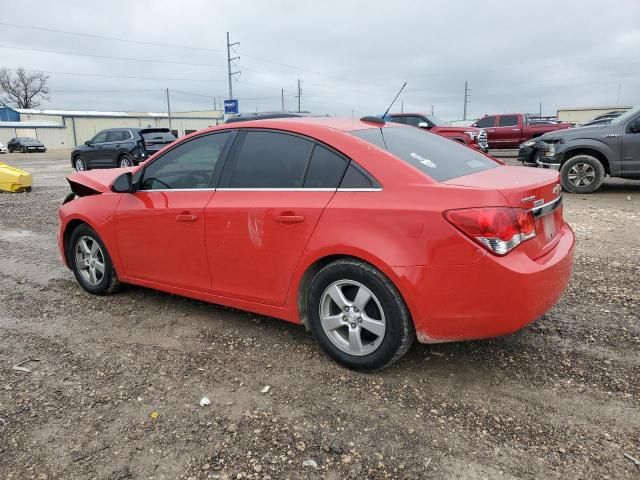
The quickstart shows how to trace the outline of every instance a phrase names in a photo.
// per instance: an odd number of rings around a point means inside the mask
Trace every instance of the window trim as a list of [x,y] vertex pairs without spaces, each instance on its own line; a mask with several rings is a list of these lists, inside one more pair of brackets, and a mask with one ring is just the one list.
[[[294,132],[272,128],[248,128],[238,128],[237,133],[232,145],[229,150],[226,162],[218,183],[216,190],[223,191],[381,191],[382,187],[375,177],[368,172],[355,161],[345,154],[322,141],[312,137]],[[337,188],[315,188],[295,187],[267,187],[263,188],[241,187],[231,187],[230,182],[236,165],[239,152],[246,136],[249,132],[263,132],[276,133],[298,137],[313,143],[307,162],[303,179],[303,186],[305,181],[313,154],[317,145],[321,146],[345,160],[346,166]],[[340,187],[348,169],[351,164],[370,179],[373,185],[380,186],[373,189],[369,188],[363,188],[353,189]]]
[[[496,128],[497,121],[498,115],[488,115],[479,119],[478,119],[474,125],[477,128]],[[479,126],[479,123],[483,120],[492,117],[493,117],[493,124],[489,126]]]
[[[204,191],[219,189],[218,187],[223,169],[229,157],[229,153],[235,142],[238,132],[236,129],[226,129],[206,133],[191,137],[184,141],[170,143],[170,148],[152,161],[145,164],[141,171],[141,175],[137,182],[135,191],[148,192]],[[174,189],[158,189],[148,190],[140,188],[144,182],[146,171],[151,165],[165,156],[178,147],[198,139],[213,135],[225,134],[224,133],[230,134],[220,154],[220,156],[213,170],[211,179],[208,187],[204,188]]]

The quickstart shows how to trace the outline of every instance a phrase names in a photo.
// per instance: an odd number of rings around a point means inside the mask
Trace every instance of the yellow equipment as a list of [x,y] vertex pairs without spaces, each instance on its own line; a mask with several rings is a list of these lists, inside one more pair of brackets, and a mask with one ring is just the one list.
[[15,192],[19,192],[31,190],[32,182],[32,175],[29,173],[19,169],[0,162],[0,191]]

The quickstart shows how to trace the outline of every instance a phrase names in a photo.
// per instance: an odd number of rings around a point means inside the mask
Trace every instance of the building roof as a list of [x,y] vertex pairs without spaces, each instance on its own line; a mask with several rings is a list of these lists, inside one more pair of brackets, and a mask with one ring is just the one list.
[[593,106],[589,107],[578,107],[562,108],[558,108],[558,111],[579,111],[602,110],[628,110],[634,107],[631,106]]
[[[164,112],[135,112],[113,111],[69,110],[43,109],[22,109],[16,108],[15,110],[21,114],[44,115],[78,117],[128,117],[137,118],[141,117],[158,118],[168,118],[168,113]],[[190,111],[188,112],[172,112],[172,118],[207,118],[218,119],[222,118],[222,111],[210,111],[198,112]]]
[[64,127],[64,125],[60,123],[47,121],[27,121],[23,122],[19,121],[0,121],[0,127],[26,128],[59,127]]

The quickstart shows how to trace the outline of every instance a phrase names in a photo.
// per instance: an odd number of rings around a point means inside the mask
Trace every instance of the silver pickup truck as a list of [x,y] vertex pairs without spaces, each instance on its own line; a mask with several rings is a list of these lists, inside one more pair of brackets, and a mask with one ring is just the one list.
[[[613,120],[607,125],[588,126],[550,132],[522,145],[520,156],[525,164],[541,167],[559,169],[562,187],[569,192],[578,193],[592,193],[600,187],[606,175],[629,179],[640,179],[640,107],[635,107]],[[524,150],[532,151],[528,161],[522,158]]]

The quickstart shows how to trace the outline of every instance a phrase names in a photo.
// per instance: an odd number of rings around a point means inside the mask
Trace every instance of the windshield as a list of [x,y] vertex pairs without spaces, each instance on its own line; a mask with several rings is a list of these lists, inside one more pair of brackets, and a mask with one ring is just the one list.
[[38,141],[34,138],[30,137],[19,137],[19,140],[25,142],[36,142]]
[[610,124],[614,125],[618,125],[626,123],[626,121],[633,117],[637,114],[640,113],[640,107],[634,107],[632,108],[621,115],[613,119]]
[[149,132],[142,132],[142,137],[146,143],[171,143],[176,139],[172,133],[167,131],[153,131]]
[[389,152],[439,182],[493,168],[498,167],[499,163],[484,155],[456,141],[415,128],[397,127],[384,127],[353,131],[353,135]]

